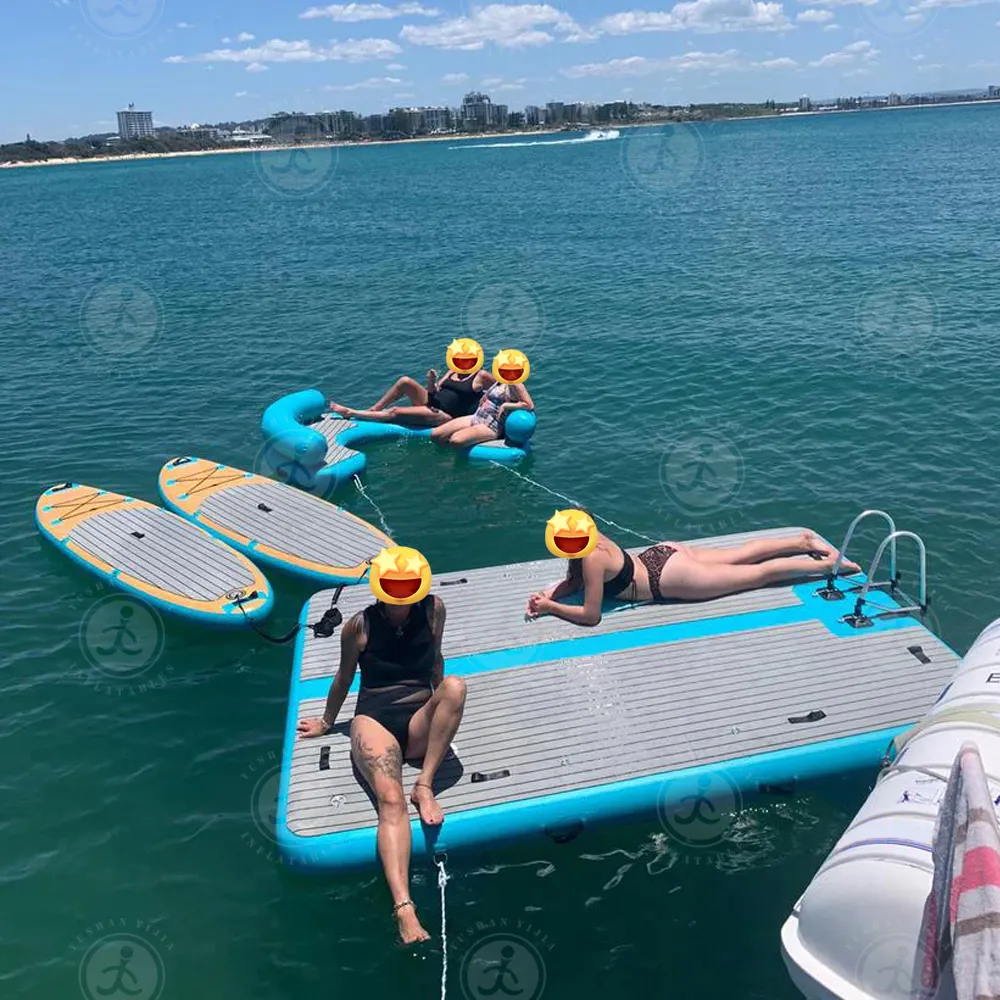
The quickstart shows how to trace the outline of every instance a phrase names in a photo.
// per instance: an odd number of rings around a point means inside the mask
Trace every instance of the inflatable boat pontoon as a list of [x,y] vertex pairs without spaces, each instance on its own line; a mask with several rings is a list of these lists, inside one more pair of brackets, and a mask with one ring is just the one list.
[[[435,791],[448,817],[435,838],[413,819],[415,853],[468,848],[536,834],[568,840],[593,823],[647,812],[669,817],[698,795],[730,804],[762,788],[878,764],[889,741],[924,712],[954,668],[957,657],[894,598],[873,588],[869,594],[887,608],[862,628],[841,620],[857,603],[848,581],[835,581],[836,599],[816,579],[706,601],[607,607],[599,625],[586,629],[552,617],[524,620],[527,594],[563,576],[564,561],[548,560],[435,575],[433,590],[446,602],[448,615],[444,641],[446,671],[465,677],[468,687],[466,714],[452,753],[441,766]],[[287,715],[277,818],[277,839],[286,862],[306,868],[331,870],[376,863],[376,814],[367,794],[352,770],[348,732],[357,680],[330,735],[318,739],[298,738],[298,720],[320,715],[339,660],[339,638],[318,638],[303,628],[296,647]],[[346,618],[374,600],[367,587],[345,590],[338,603]],[[701,540],[697,546],[734,545],[755,536],[798,533],[791,528]],[[332,593],[320,592],[304,607],[301,622],[315,622],[331,604]],[[417,772],[405,764],[404,781],[408,789]]]
[[[266,409],[262,419],[262,432],[266,441],[262,460],[263,471],[283,481],[317,493],[326,494],[362,472],[366,464],[366,457],[359,449],[368,443],[391,438],[430,438],[431,428],[408,427],[396,424],[344,419],[328,410],[326,399],[320,391],[313,389],[293,393],[277,400]],[[504,439],[477,445],[464,452],[470,462],[477,463],[517,464],[527,456],[535,426],[534,413],[519,411],[511,415],[505,426],[507,435]]]

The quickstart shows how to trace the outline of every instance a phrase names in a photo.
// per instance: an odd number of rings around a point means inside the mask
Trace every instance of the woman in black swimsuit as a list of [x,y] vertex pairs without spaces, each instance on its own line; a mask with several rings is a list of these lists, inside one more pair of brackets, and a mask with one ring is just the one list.
[[[604,598],[628,601],[704,600],[832,570],[839,554],[810,531],[803,531],[798,537],[753,539],[733,548],[699,548],[676,542],[658,543],[634,557],[600,533],[596,548],[584,558],[569,560],[565,579],[544,591],[530,595],[526,611],[529,619],[548,613],[577,624],[596,625],[601,619]],[[563,604],[558,601],[583,589],[584,602],[581,606]],[[858,565],[846,559],[841,562],[841,570],[848,574],[859,571]]]
[[444,603],[431,594],[415,605],[389,605],[378,601],[351,618],[342,629],[340,667],[330,689],[323,717],[299,721],[298,732],[303,737],[323,736],[332,729],[359,665],[361,669],[361,685],[351,726],[352,758],[376,797],[378,812],[378,849],[392,897],[401,939],[407,944],[428,939],[409,894],[410,820],[402,784],[402,760],[422,759],[422,767],[409,798],[425,824],[438,827],[445,817],[433,793],[433,780],[463,717],[466,688],[463,678],[445,675],[441,644],[445,619]]
[[[329,408],[346,418],[382,422],[398,422],[423,426],[438,426],[458,417],[464,417],[475,413],[483,394],[495,381],[491,373],[485,369],[473,374],[459,374],[449,370],[440,380],[434,368],[427,372],[427,385],[422,387],[415,379],[403,375],[369,410],[356,410],[331,401]],[[405,397],[412,405],[390,405]]]

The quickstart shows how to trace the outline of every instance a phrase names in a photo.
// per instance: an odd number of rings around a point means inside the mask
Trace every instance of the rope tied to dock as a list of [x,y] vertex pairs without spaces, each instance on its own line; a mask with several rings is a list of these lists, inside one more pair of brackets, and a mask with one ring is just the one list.
[[446,905],[446,887],[449,877],[445,867],[446,854],[435,855],[435,860],[438,870],[438,884],[440,891],[442,956],[441,991],[441,1000],[446,1000],[447,986],[448,955],[447,948]]
[[[575,500],[532,479],[501,463],[491,460],[491,464],[540,489],[564,501],[575,508],[581,508],[585,506]],[[591,517],[609,526],[655,544],[659,543],[660,539],[656,539],[601,516],[591,511]]]
[[392,532],[387,523],[383,513],[377,504],[366,490],[357,473],[354,473],[353,478],[355,486],[376,513],[379,519],[381,528],[385,534],[391,537]]

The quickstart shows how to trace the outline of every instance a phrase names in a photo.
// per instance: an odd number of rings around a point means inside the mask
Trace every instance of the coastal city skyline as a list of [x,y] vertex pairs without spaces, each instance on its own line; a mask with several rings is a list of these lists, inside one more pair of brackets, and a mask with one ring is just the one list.
[[[260,0],[249,0],[237,10],[218,0],[137,0],[110,5],[93,0],[52,0],[8,13],[6,26],[19,43],[0,66],[0,82],[20,97],[0,111],[0,142],[22,141],[26,133],[47,139],[115,131],[116,121],[95,108],[115,108],[122,78],[138,86],[130,98],[155,111],[155,124],[233,120],[263,120],[281,110],[350,108],[364,117],[393,107],[454,107],[453,93],[468,90],[492,93],[494,102],[520,109],[563,101],[599,104],[621,99],[670,105],[797,100],[802,95],[921,93],[961,90],[972,79],[997,79],[1000,69],[996,54],[997,10],[970,0],[689,0],[649,10],[622,9],[616,0],[569,4],[349,3],[276,9]],[[41,84],[25,89],[17,82],[30,76]]]

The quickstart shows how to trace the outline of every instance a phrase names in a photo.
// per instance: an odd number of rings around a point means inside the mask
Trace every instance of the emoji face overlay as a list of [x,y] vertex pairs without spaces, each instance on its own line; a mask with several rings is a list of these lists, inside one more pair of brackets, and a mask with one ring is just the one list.
[[530,373],[530,365],[526,356],[518,350],[501,350],[494,359],[492,366],[492,373],[497,380],[504,384],[520,384],[526,381]]
[[450,370],[458,374],[467,374],[479,372],[484,363],[484,353],[481,347],[476,341],[469,339],[455,339],[448,347],[446,351],[446,362]]
[[598,531],[593,519],[583,511],[576,509],[566,509],[556,512],[546,525],[545,539],[547,547],[552,554],[564,558],[581,558],[591,553],[597,545]]
[[369,575],[370,587],[376,598],[388,604],[399,605],[417,603],[429,593],[432,581],[430,565],[418,550],[403,546],[393,546],[382,550],[372,562]]

